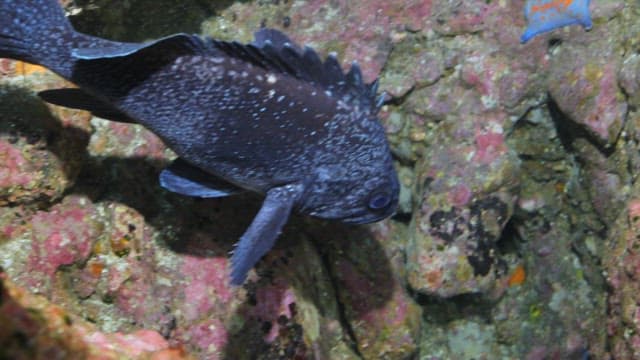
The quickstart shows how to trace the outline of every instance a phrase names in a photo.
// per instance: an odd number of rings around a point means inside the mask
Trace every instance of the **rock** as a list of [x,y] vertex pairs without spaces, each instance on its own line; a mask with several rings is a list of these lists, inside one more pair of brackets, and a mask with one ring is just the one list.
[[0,320],[3,324],[0,330],[0,339],[3,357],[15,359],[40,358],[50,357],[54,358],[77,359],[98,358],[102,359],[145,358],[174,360],[194,358],[177,348],[172,348],[164,338],[156,332],[148,330],[140,330],[130,333],[105,333],[100,331],[93,325],[59,307],[48,302],[44,297],[31,294],[10,281],[4,272],[0,272]]
[[[88,114],[75,111],[53,109],[46,106],[32,94],[13,86],[0,87],[0,112],[7,114],[0,125],[1,134],[0,139],[0,205],[45,203],[58,200],[67,189],[73,185],[83,159],[83,149],[87,141],[86,125],[89,119]],[[45,77],[42,81],[50,84],[54,83],[62,87],[60,79],[54,80],[50,73],[33,75]],[[24,109],[19,112],[14,109]]]
[[[319,242],[331,244],[328,254],[330,273],[336,280],[336,288],[339,301],[342,306],[349,331],[353,336],[359,353],[365,358],[376,358],[399,359],[405,358],[417,352],[417,339],[419,338],[421,309],[405,290],[405,276],[403,251],[405,245],[403,239],[406,233],[404,226],[386,221],[374,225],[367,230],[350,229],[346,231],[332,231],[330,237],[325,235],[314,240]],[[365,258],[361,254],[369,254]]]
[[[490,292],[497,284],[497,277],[505,273],[495,248],[506,224],[513,212],[517,184],[517,162],[506,147],[501,126],[504,116],[478,117],[454,127],[451,134],[442,132],[440,140],[435,142],[430,157],[418,166],[425,172],[418,175],[419,191],[423,194],[413,220],[415,225],[411,229],[407,263],[409,282],[413,288],[422,293],[446,297],[473,292]],[[457,138],[453,145],[446,139]]]
[[638,279],[640,259],[634,250],[638,245],[638,236],[640,232],[638,221],[640,217],[640,200],[638,196],[638,186],[635,185],[630,200],[616,222],[608,238],[607,245],[611,250],[603,259],[608,284],[611,288],[611,295],[608,299],[606,330],[610,340],[609,355],[613,358],[632,358],[640,356],[640,338],[637,334],[638,330],[638,318],[640,311],[634,295],[639,287]]
[[610,42],[603,43],[608,47],[600,48],[600,42],[593,42],[587,47],[578,46],[560,50],[551,63],[550,86],[550,92],[561,111],[574,121],[581,125],[603,145],[609,145],[618,137],[626,117],[627,107],[624,97],[617,84],[616,75],[621,60],[609,46]]
[[[368,1],[360,2],[331,1],[183,2],[132,0],[115,9],[105,1],[64,1],[73,22],[82,31],[121,40],[139,41],[181,31],[198,32],[228,40],[251,41],[253,31],[263,26],[281,28],[299,43],[313,45],[323,56],[335,51],[346,70],[357,59],[368,82],[380,76],[381,90],[389,93],[380,115],[395,154],[402,184],[401,205],[396,216],[374,225],[356,227],[295,217],[242,287],[228,286],[228,254],[258,209],[261,199],[252,195],[206,200],[191,199],[164,191],[157,183],[158,172],[175,156],[156,136],[139,126],[91,119],[88,113],[44,105],[30,92],[68,85],[39,66],[0,59],[0,265],[5,269],[0,317],[31,340],[32,347],[0,330],[0,340],[14,354],[71,353],[140,358],[264,359],[283,358],[377,359],[485,357],[536,358],[635,357],[634,316],[634,218],[637,174],[640,170],[637,59],[639,24],[635,9],[618,0],[592,2],[593,30],[570,27],[544,34],[521,46],[518,39],[524,27],[523,1]],[[32,297],[25,290],[45,295],[55,306],[38,297],[37,317],[18,298]],[[54,309],[55,319],[39,309]]]

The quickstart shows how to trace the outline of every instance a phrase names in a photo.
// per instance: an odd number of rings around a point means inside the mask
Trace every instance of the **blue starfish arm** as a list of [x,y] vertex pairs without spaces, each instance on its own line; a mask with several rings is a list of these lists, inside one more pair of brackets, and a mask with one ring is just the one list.
[[589,0],[527,0],[525,7],[525,17],[527,18],[528,26],[521,37],[521,43],[525,43],[537,35],[546,32],[569,25],[581,25],[587,30],[591,29],[592,23],[589,8]]

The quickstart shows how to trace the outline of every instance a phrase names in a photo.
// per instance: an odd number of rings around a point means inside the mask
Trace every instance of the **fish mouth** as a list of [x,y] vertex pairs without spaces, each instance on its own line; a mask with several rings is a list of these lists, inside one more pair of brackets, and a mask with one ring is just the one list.
[[348,224],[354,225],[367,224],[376,222],[384,219],[390,216],[392,216],[395,211],[390,212],[376,213],[378,214],[365,211],[360,211],[345,215],[331,215],[314,213],[310,213],[309,215],[323,219],[327,220],[338,221]]
[[393,215],[396,213],[396,206],[393,206],[386,209],[378,211],[373,211],[366,209],[353,209],[347,212],[329,211],[322,211],[327,209],[322,209],[307,213],[308,215],[327,220],[338,221],[343,223],[355,225],[368,224],[380,221]]
[[382,220],[391,216],[395,213],[395,209],[394,211],[389,211],[377,214],[373,213],[365,212],[361,214],[356,214],[346,218],[341,219],[342,222],[349,224],[357,225],[374,223]]

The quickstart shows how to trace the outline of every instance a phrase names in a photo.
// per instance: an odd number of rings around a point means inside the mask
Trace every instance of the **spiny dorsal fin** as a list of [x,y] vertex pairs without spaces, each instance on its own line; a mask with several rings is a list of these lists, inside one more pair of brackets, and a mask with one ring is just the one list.
[[[105,66],[114,72],[122,72],[122,67],[126,68],[141,63],[147,64],[155,59],[159,62],[164,62],[173,57],[191,53],[205,55],[222,52],[239,59],[250,62],[266,69],[288,74],[302,80],[317,84],[337,97],[345,97],[349,100],[358,100],[362,106],[369,106],[376,110],[376,82],[365,84],[358,64],[353,62],[349,71],[345,75],[334,53],[322,61],[315,50],[308,46],[302,48],[278,30],[265,28],[256,32],[254,42],[247,44],[210,39],[206,40],[194,35],[176,34],[142,44],[118,43],[106,42],[100,47],[72,49],[73,56],[82,62],[82,66],[90,66],[93,61],[99,61],[99,68],[105,71]],[[142,68],[135,72],[143,78],[145,72]]]
[[362,105],[376,108],[377,103],[376,98],[377,80],[368,85],[364,83],[359,65],[354,61],[349,70],[345,75],[334,53],[329,54],[323,62],[315,50],[308,46],[301,47],[290,39],[283,33],[274,29],[263,28],[255,33],[255,40],[249,44],[211,40],[212,45],[216,48],[223,51],[229,55],[251,62],[264,68],[289,74],[299,79],[320,85],[324,89],[329,91],[335,96],[358,100]]
[[277,30],[268,28],[262,28],[254,33],[254,40],[252,44],[259,48],[264,47],[267,43],[271,43],[275,48],[280,49],[286,46],[292,47],[296,51],[300,52],[301,50],[287,35]]

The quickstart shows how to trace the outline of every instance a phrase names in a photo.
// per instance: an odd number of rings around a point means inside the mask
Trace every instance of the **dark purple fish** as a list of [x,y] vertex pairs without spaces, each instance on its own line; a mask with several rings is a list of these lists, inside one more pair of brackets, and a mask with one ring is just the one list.
[[292,210],[316,217],[358,224],[375,222],[393,214],[398,203],[399,184],[384,131],[376,116],[381,102],[376,100],[377,82],[365,85],[357,63],[345,75],[333,54],[322,61],[312,48],[296,46],[286,35],[271,29],[259,30],[251,44],[204,39],[194,35],[177,34],[146,43],[121,43],[81,34],[73,29],[55,0],[0,0],[0,56],[41,64],[78,85],[80,89],[56,89],[39,93],[43,99],[54,104],[91,111],[95,115],[109,120],[142,124],[163,139],[180,157],[160,174],[160,184],[171,191],[195,197],[221,197],[247,190],[265,195],[264,204],[238,243],[231,258],[231,284],[241,284],[252,267],[273,245]]

